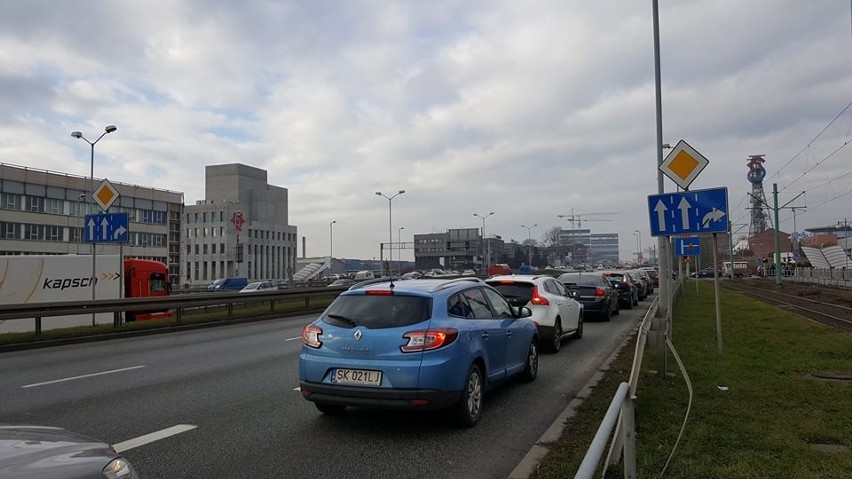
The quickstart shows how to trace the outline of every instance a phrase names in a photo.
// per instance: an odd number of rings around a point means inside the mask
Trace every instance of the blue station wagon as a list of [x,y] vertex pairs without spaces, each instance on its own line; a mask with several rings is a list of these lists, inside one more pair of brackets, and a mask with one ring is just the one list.
[[389,409],[448,409],[460,425],[470,428],[480,419],[485,391],[514,378],[532,382],[537,376],[539,356],[537,330],[529,308],[513,308],[501,294],[476,277],[450,280],[377,281],[371,284],[359,284],[344,292],[314,321],[303,328],[302,337],[303,345],[299,360],[301,394],[325,414],[341,413],[349,406]]

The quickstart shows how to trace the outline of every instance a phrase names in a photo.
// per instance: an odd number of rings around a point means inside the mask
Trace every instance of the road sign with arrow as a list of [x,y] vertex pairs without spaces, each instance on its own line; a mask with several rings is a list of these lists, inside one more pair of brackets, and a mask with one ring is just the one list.
[[687,191],[666,194],[648,195],[648,201],[651,236],[668,236],[684,234],[701,234],[727,232],[729,228],[727,187],[710,189]]
[[94,214],[85,216],[84,238],[86,243],[125,243],[128,241],[129,233],[128,227],[129,223],[129,213],[114,213],[112,214]]

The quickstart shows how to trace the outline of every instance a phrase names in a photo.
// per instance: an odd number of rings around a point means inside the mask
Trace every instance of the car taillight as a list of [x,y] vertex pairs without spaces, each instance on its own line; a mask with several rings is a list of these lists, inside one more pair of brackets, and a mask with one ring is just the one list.
[[530,300],[531,303],[537,305],[549,305],[549,301],[544,297],[540,296],[538,292],[538,287],[534,287],[533,290],[532,296]]
[[391,290],[369,290],[364,294],[369,295],[393,295],[393,291]]
[[400,347],[402,352],[417,352],[433,350],[449,345],[457,338],[458,332],[456,329],[449,328],[445,329],[425,330],[409,331],[402,336],[408,340],[406,344]]
[[604,296],[604,292],[605,293],[603,288],[597,287],[595,292],[595,296],[597,297],[601,297]]
[[307,325],[303,328],[301,337],[303,344],[313,348],[317,348],[321,347],[322,343],[319,338],[322,334],[322,329],[316,326],[312,325]]

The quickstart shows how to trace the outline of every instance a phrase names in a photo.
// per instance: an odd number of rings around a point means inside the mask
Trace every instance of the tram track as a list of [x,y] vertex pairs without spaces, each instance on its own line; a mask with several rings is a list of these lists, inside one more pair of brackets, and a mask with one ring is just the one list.
[[[778,306],[818,323],[852,333],[852,291],[844,290],[837,290],[821,287],[794,285],[786,285],[779,288],[769,281],[756,281],[755,284],[745,284],[745,282],[725,282],[724,286],[728,289],[745,294],[749,297],[766,303]],[[822,300],[824,295],[826,300]]]

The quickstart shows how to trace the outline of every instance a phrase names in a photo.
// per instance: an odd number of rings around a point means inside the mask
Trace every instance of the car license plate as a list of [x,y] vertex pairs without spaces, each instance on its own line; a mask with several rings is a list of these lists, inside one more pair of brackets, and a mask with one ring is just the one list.
[[368,386],[380,386],[382,377],[382,371],[347,369],[334,369],[332,377],[332,382],[339,384],[359,385]]

